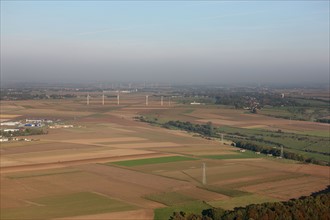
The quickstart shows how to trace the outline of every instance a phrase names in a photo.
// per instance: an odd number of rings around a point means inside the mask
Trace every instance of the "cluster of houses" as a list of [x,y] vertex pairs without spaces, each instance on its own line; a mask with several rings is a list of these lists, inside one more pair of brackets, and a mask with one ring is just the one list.
[[23,138],[9,137],[11,138],[0,136],[0,142],[16,141],[32,141],[35,139]]
[[30,141],[33,139],[23,138],[18,138],[14,136],[19,136],[27,129],[31,127],[38,128],[40,128],[46,126],[49,128],[53,129],[62,128],[71,128],[75,127],[73,125],[57,124],[59,120],[55,121],[48,119],[24,119],[26,120],[16,121],[8,121],[2,122],[0,123],[1,127],[0,132],[0,142],[15,141]]
[[73,125],[68,125],[57,124],[49,126],[49,128],[53,129],[62,128],[73,128]]
[[15,133],[24,132],[25,129],[31,127],[39,127],[39,128],[49,124],[53,123],[53,121],[48,119],[25,119],[27,120],[15,121],[9,121],[1,122],[0,125],[1,125],[1,129],[0,142],[15,141],[31,141],[31,139],[25,138],[19,138],[15,137]]
[[42,127],[46,125],[46,124],[50,124],[54,122],[53,121],[48,119],[27,119],[24,121],[13,121],[1,122],[0,125],[3,126],[14,126],[19,128],[22,127]]

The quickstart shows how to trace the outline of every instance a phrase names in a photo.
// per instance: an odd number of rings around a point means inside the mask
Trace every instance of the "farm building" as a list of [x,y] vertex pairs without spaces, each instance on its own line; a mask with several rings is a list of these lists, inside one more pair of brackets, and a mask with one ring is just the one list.
[[40,123],[34,123],[36,124],[32,123],[28,123],[23,126],[28,127],[41,127],[44,126]]
[[4,129],[4,132],[18,132],[20,130],[18,129]]
[[2,122],[0,125],[3,126],[16,126],[20,124],[20,122]]
[[7,142],[8,140],[8,138],[1,137],[0,140],[0,142]]

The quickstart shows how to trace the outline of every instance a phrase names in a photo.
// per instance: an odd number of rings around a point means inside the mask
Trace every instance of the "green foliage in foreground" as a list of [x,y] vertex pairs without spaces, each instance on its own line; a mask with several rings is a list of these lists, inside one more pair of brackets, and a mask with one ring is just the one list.
[[86,192],[82,192],[78,193],[55,196],[52,196],[40,198],[32,201],[35,205],[17,208],[11,208],[1,209],[0,219],[48,219],[64,217],[84,215],[120,211],[132,210],[136,208],[135,207],[116,200],[105,197],[94,193]]
[[169,157],[162,157],[156,158],[140,159],[136,160],[120,161],[116,162],[106,163],[106,165],[110,165],[114,164],[122,166],[126,166],[130,167],[143,165],[156,164],[163,163],[178,162],[183,161],[196,160],[195,158],[191,158],[180,156],[171,156]]
[[298,199],[293,199],[286,202],[271,202],[260,204],[255,204],[249,205],[245,207],[239,207],[232,210],[224,210],[220,208],[205,209],[199,214],[188,214],[183,210],[174,213],[170,218],[172,220],[237,220],[246,220],[269,219],[279,220],[286,219],[330,219],[330,198],[329,185],[327,192],[320,194],[314,196],[302,197]]

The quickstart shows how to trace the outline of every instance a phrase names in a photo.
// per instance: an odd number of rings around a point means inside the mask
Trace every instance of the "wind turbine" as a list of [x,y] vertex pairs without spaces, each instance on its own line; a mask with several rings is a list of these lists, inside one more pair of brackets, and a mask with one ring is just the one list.
[[121,104],[120,103],[119,91],[118,89],[117,98],[117,105]]
[[88,92],[87,97],[87,105],[89,105],[90,101],[90,96]]

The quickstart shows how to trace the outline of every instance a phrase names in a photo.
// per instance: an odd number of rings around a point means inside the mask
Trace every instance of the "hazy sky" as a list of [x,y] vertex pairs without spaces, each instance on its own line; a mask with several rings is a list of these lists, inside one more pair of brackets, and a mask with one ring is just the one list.
[[141,81],[161,81],[165,82],[208,83],[257,82],[316,83],[329,82],[329,1],[184,1],[180,2],[150,1],[120,1],[1,1],[1,79],[5,81],[19,81],[40,82],[44,81],[63,82],[81,82],[90,80],[102,82],[124,81],[128,82]]

